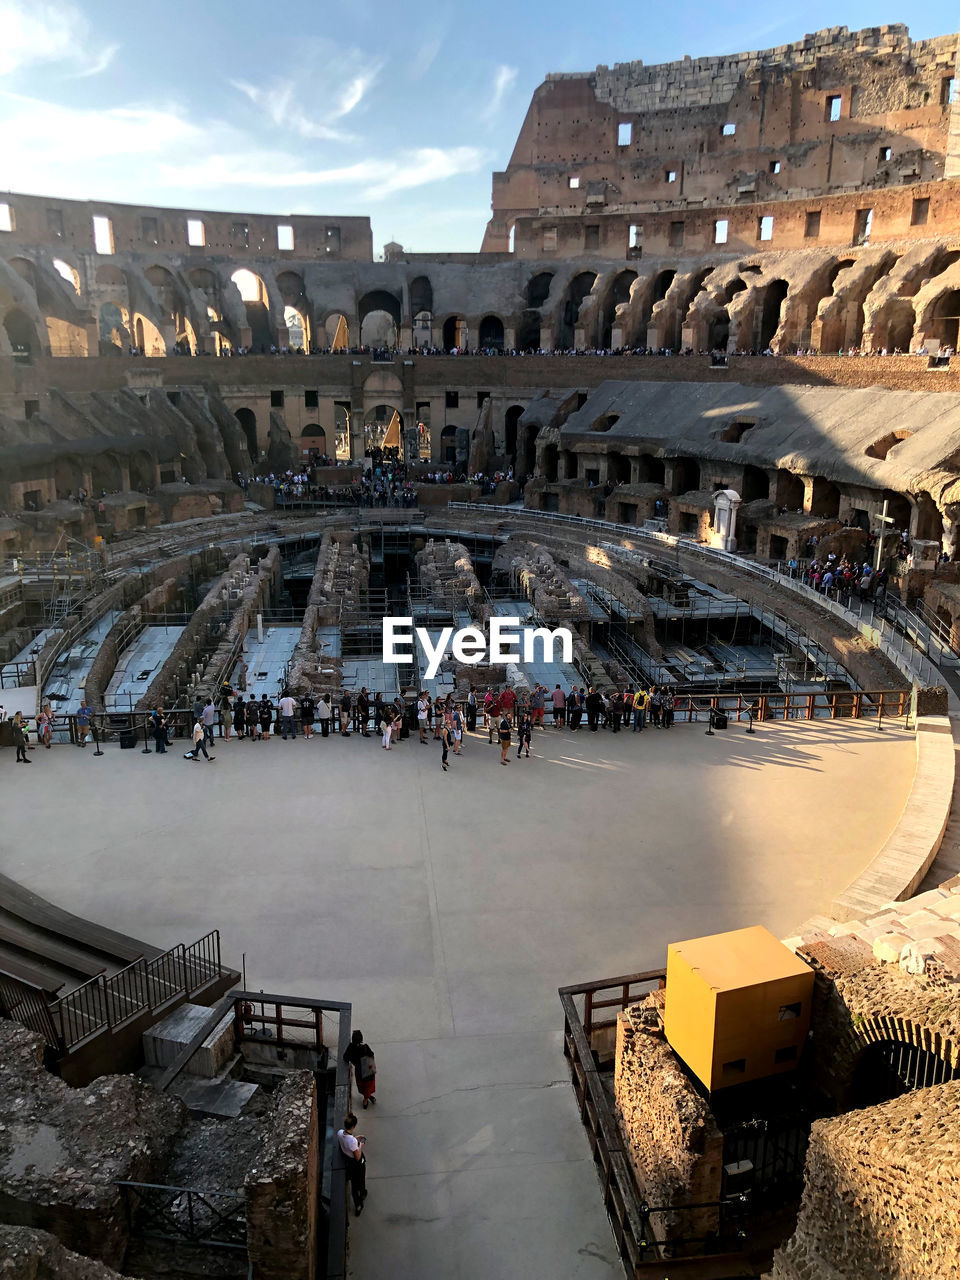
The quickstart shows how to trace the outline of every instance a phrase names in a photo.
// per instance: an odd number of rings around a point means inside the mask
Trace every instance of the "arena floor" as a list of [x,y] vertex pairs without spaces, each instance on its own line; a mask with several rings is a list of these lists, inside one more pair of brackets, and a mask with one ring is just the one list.
[[350,1238],[355,1280],[612,1277],[620,1271],[562,1058],[559,985],[659,966],[669,941],[759,922],[783,935],[820,908],[867,863],[893,827],[907,796],[915,766],[912,735],[849,725],[764,725],[750,738],[740,726],[709,738],[696,725],[632,735],[538,732],[532,758],[499,767],[499,751],[477,735],[443,775],[436,744],[401,743],[388,757],[375,739],[218,744],[214,765],[108,747],[102,759],[68,746],[30,752],[35,764],[24,772],[6,751],[0,870],[71,910],[165,946],[221,928],[225,959],[239,968],[244,951],[249,987],[353,1001],[354,1021],[378,1053],[378,1105],[360,1121],[368,1140],[370,1199]]

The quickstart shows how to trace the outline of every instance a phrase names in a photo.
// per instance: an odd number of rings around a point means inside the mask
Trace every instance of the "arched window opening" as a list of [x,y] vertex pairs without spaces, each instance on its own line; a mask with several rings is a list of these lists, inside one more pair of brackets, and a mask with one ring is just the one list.
[[18,309],[13,309],[6,314],[3,322],[15,361],[28,364],[40,351],[36,332],[32,323],[26,314]]
[[596,272],[580,272],[570,283],[567,289],[563,306],[562,315],[557,337],[557,344],[562,350],[574,347],[576,327],[584,299],[589,295],[597,279]]
[[674,269],[669,269],[660,272],[655,279],[654,283],[652,300],[654,304],[664,299],[677,274]]
[[504,327],[502,322],[497,316],[489,315],[483,318],[479,326],[478,339],[478,345],[481,350],[488,351],[494,350],[502,351],[504,343]]
[[780,326],[782,305],[786,297],[789,287],[788,282],[781,280],[775,280],[769,284],[764,292],[758,340],[758,346],[761,351],[768,350]]
[[453,426],[445,426],[441,432],[441,460],[448,463],[455,464],[457,459],[456,438],[457,428]]
[[954,289],[940,296],[934,308],[933,336],[940,342],[941,347],[950,347],[955,353],[960,343],[960,290]]
[[256,415],[252,409],[244,407],[237,410],[235,415],[246,437],[248,452],[251,460],[255,462],[259,455],[259,448],[257,436],[257,430]]
[[81,291],[79,273],[67,263],[61,259],[53,259],[53,265],[56,270],[73,288],[78,296]]
[[339,313],[334,313],[326,317],[324,325],[325,345],[331,352],[341,352],[349,349],[349,332],[346,317]]
[[288,333],[288,349],[295,351],[301,350],[305,352],[309,350],[309,331],[307,317],[296,309],[288,305],[284,311],[284,323]]
[[743,476],[741,486],[741,500],[745,503],[769,498],[770,488],[770,483],[768,475],[762,468],[752,465],[746,465],[743,470]]
[[631,461],[629,457],[618,453],[610,453],[607,464],[609,482],[614,485],[629,484],[631,480]]
[[665,465],[664,460],[644,453],[638,457],[638,479],[640,483],[650,483],[662,485],[665,483]]
[[434,308],[432,284],[428,277],[422,276],[414,278],[409,287],[410,312],[415,318],[420,312],[432,313]]
[[364,414],[364,455],[369,456],[378,453],[399,457],[402,450],[403,417],[395,407],[384,404],[377,404]]
[[468,329],[465,319],[461,316],[455,315],[447,318],[443,324],[442,335],[442,344],[445,351],[450,352],[466,350],[468,343]]
[[558,478],[559,452],[557,444],[549,444],[544,447],[541,460],[543,476],[550,483],[555,483]]
[[433,320],[432,313],[428,310],[422,310],[415,313],[413,325],[413,338],[414,346],[420,348],[430,348],[433,344]]
[[266,287],[262,279],[258,275],[247,268],[240,268],[232,274],[231,279],[238,289],[242,300],[246,303],[266,305],[268,297]]
[[541,272],[531,278],[526,287],[526,301],[529,308],[540,308],[547,302],[553,279],[553,273],[547,272]]
[[392,350],[396,348],[397,342],[397,326],[393,317],[387,312],[380,310],[374,310],[367,313],[361,322],[360,335],[360,342],[362,347],[376,350]]
[[116,347],[120,350],[126,350],[133,340],[131,333],[125,308],[114,302],[105,302],[99,309],[99,333],[101,345]]
[[507,410],[505,415],[504,436],[504,452],[507,457],[516,462],[519,420],[525,410],[522,405],[512,405]]
[[526,311],[522,314],[516,333],[517,348],[521,351],[539,351],[541,346],[541,331],[540,318],[537,312]]
[[700,489],[700,466],[698,460],[687,457],[681,457],[674,460],[673,471],[673,494],[680,495]]

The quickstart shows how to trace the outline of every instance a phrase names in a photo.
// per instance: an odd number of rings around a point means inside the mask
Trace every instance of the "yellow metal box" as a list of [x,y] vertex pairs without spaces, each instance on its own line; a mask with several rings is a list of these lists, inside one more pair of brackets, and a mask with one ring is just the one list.
[[761,925],[668,945],[664,1023],[669,1045],[711,1092],[795,1069],[809,1026],[814,975],[809,966]]

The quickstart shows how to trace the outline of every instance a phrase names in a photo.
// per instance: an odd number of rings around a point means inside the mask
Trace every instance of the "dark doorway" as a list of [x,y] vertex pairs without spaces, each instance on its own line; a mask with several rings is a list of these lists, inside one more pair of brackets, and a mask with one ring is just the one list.
[[694,458],[681,457],[674,460],[673,477],[673,494],[678,495],[698,490],[700,486],[700,465]]
[[508,408],[505,417],[504,442],[504,452],[516,465],[517,457],[518,423],[524,411],[523,406],[513,405]]
[[769,498],[769,479],[766,472],[761,468],[751,465],[744,466],[741,493],[743,503]]
[[256,418],[254,411],[245,407],[237,410],[235,415],[246,438],[249,455],[252,461],[256,461],[259,455]]

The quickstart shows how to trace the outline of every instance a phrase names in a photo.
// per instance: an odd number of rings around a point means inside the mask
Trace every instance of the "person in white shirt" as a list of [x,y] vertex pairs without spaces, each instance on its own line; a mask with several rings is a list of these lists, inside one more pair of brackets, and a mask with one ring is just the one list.
[[202,718],[197,718],[192,732],[193,751],[185,753],[185,758],[195,761],[199,759],[199,754],[202,753],[209,763],[214,761],[216,757],[208,754],[206,744],[206,736]]
[[360,1215],[367,1193],[365,1183],[365,1158],[362,1147],[366,1140],[364,1136],[353,1133],[358,1122],[356,1115],[351,1112],[344,1117],[343,1126],[337,1133],[338,1142],[343,1155],[346,1175],[350,1184],[356,1217]]
[[425,692],[421,692],[418,699],[417,706],[417,717],[420,743],[426,745],[426,738],[425,734],[427,723],[427,715],[428,705]]
[[288,729],[293,738],[296,739],[296,726],[294,718],[298,704],[287,689],[280,700],[279,705],[282,727],[282,738],[286,741],[288,734]]

